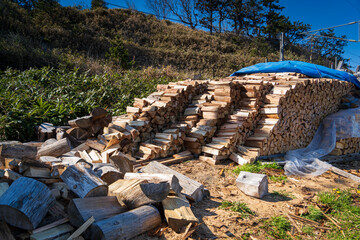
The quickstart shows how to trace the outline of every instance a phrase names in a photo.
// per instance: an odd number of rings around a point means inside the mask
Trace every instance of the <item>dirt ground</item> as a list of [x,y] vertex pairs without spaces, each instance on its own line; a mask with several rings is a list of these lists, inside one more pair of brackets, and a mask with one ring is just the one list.
[[[331,191],[335,188],[340,189],[357,188],[359,184],[337,175],[329,171],[320,176],[311,178],[299,177],[288,177],[287,182],[274,182],[269,179],[269,195],[261,199],[250,197],[244,194],[234,185],[237,175],[231,171],[237,167],[233,162],[227,161],[219,165],[214,166],[199,160],[192,160],[180,164],[169,166],[173,169],[203,184],[210,191],[210,197],[206,198],[200,202],[192,203],[192,210],[201,223],[189,239],[205,239],[228,238],[241,239],[245,233],[251,236],[250,239],[266,239],[266,235],[260,226],[264,224],[263,221],[273,216],[284,215],[288,213],[296,214],[302,211],[314,200],[316,193],[323,191]],[[257,214],[248,218],[242,219],[239,213],[223,210],[218,208],[223,201],[239,201],[244,203]],[[165,226],[157,230],[157,236],[142,235],[137,239],[183,239],[183,234],[177,234],[169,228]],[[337,164],[336,166],[360,177],[360,161],[352,161],[346,164]],[[265,169],[265,174],[278,176],[284,173],[282,169]],[[286,193],[287,197],[275,193],[277,192]]]

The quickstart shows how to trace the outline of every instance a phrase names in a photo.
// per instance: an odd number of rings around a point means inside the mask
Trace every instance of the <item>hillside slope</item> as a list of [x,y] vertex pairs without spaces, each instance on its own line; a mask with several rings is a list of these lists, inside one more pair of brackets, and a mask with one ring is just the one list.
[[[199,30],[193,30],[183,25],[164,20],[160,21],[153,16],[139,13],[130,10],[112,9],[82,10],[72,7],[63,7],[56,5],[46,8],[27,11],[11,1],[5,0],[0,3],[0,22],[5,23],[0,26],[1,35],[0,40],[0,69],[10,67],[24,69],[35,66],[57,66],[71,68],[76,67],[84,71],[88,70],[92,73],[101,73],[113,69],[112,64],[106,60],[106,54],[116,38],[120,38],[129,53],[129,60],[135,60],[135,67],[159,67],[171,65],[174,69],[198,73],[209,76],[225,76],[242,67],[265,61],[265,56],[270,61],[277,61],[279,52],[262,39],[250,39],[233,35],[229,33],[211,35],[207,32]],[[304,60],[306,57],[286,50],[287,59]]]

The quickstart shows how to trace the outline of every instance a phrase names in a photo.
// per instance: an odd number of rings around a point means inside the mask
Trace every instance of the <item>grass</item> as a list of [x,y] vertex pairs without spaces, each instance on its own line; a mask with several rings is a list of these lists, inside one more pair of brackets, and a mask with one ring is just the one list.
[[267,164],[262,164],[259,162],[255,162],[257,163],[251,164],[248,163],[241,166],[239,166],[232,171],[236,174],[238,174],[242,171],[245,171],[253,173],[258,173],[262,171],[262,170],[266,168],[269,169],[282,169],[282,167],[275,163]]
[[242,203],[237,201],[235,202],[227,201],[223,201],[220,206],[219,209],[222,209],[239,213],[240,214],[242,218],[246,218],[250,216],[251,215],[255,216],[255,212],[250,209],[247,205],[246,203]]
[[278,191],[274,191],[271,193],[273,196],[278,197],[282,199],[286,199],[290,198],[292,199],[296,199],[296,197],[292,194],[284,190],[280,190]]
[[327,236],[330,239],[360,239],[360,206],[359,208],[360,192],[357,190],[353,191],[349,190],[341,190],[335,189],[331,192],[322,192],[318,194],[318,202],[321,207],[326,214],[334,219],[339,222],[340,229],[334,226],[332,222],[328,221],[328,225],[333,226],[333,230],[328,233]]
[[318,209],[313,206],[309,206],[308,208],[309,212],[307,214],[303,214],[302,217],[318,222],[324,219],[324,216],[319,209]]
[[285,175],[281,175],[277,176],[273,175],[268,177],[270,178],[269,179],[274,182],[282,182],[284,183],[288,181],[287,177]]
[[291,239],[287,232],[291,230],[291,225],[289,221],[283,216],[275,216],[265,222],[265,226],[263,226],[267,234],[277,239]]

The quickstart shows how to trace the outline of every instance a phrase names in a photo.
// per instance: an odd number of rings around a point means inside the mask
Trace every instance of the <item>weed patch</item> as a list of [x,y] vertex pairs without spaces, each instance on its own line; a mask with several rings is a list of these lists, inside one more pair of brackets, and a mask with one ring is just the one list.
[[279,169],[283,168],[275,163],[267,164],[262,164],[258,162],[257,162],[253,164],[248,164],[248,163],[241,166],[239,166],[232,171],[236,174],[239,174],[241,171],[245,171],[254,173],[258,173],[262,171],[262,170],[266,168],[269,169]]
[[277,239],[291,239],[287,232],[291,230],[291,225],[289,221],[283,216],[275,216],[277,217],[273,217],[265,222],[265,226],[263,228],[265,229],[267,234]]
[[246,204],[247,203],[235,202],[227,201],[223,201],[219,209],[223,209],[239,213],[240,214],[242,218],[246,218],[250,216],[251,215],[255,215],[255,212],[250,209]]

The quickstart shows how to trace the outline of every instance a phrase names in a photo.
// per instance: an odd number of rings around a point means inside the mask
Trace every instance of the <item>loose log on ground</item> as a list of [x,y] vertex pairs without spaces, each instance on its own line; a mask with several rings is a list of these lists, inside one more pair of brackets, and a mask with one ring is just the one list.
[[109,218],[129,210],[125,207],[120,204],[115,196],[104,196],[102,197],[80,198],[72,199],[68,206],[68,213],[71,224],[77,227],[79,227],[88,219],[92,216],[95,218],[95,221],[98,221]]
[[54,202],[55,200],[47,186],[40,182],[30,178],[23,177],[13,182],[13,184],[9,188],[0,198],[0,219],[11,225],[22,229],[29,230],[36,228],[46,214],[49,208]]
[[179,233],[181,229],[186,226],[190,223],[196,223],[199,221],[198,220],[194,215],[190,207],[190,205],[188,201],[185,197],[180,195],[181,196],[169,196],[164,200],[162,202],[163,207],[166,220],[170,228]]
[[2,148],[0,152],[1,156],[1,157],[8,158],[15,158],[19,159],[26,158],[35,159],[37,154],[37,147],[20,144],[9,144],[5,143],[0,145]]
[[138,208],[112,217],[95,223],[92,227],[92,234],[91,239],[96,240],[115,240],[130,239],[136,236],[155,228],[161,224],[161,219],[159,211],[155,207],[151,206],[143,206]]
[[145,173],[151,173],[172,174],[174,175],[178,178],[180,186],[183,188],[182,194],[183,193],[189,198],[195,201],[200,201],[203,199],[204,195],[204,186],[198,182],[183,175],[169,168],[162,164],[155,161],[153,161],[143,168],[142,169],[141,171]]
[[102,196],[106,196],[108,192],[108,188],[105,182],[99,178],[89,165],[82,163],[78,163],[71,166],[66,169],[61,176],[61,179],[66,183],[70,190],[77,194],[80,198],[89,197]]
[[267,176],[264,174],[251,173],[249,172],[241,171],[237,179],[236,180],[236,186],[243,192],[247,195],[258,198],[261,198],[267,194],[268,194],[268,183]]

